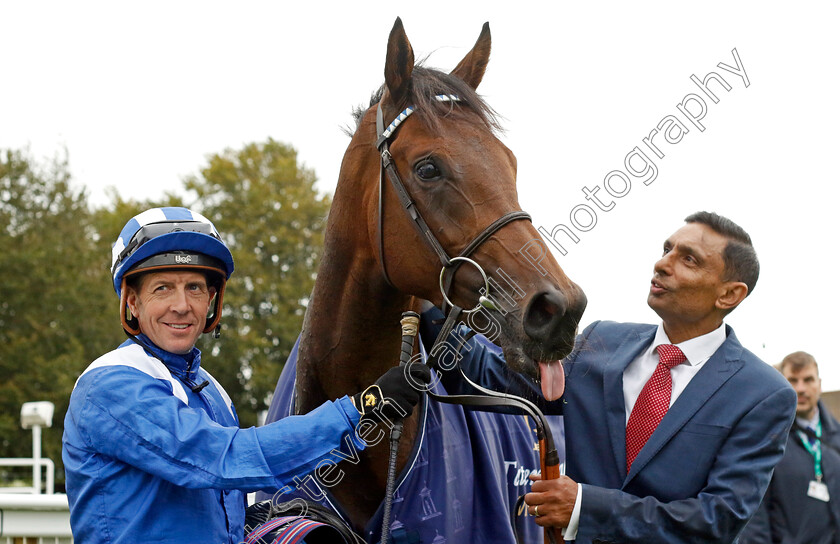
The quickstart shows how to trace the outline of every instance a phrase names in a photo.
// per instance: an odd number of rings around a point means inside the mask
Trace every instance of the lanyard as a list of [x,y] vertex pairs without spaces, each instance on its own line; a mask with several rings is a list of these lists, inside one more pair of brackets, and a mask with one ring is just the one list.
[[815,476],[818,483],[822,480],[821,457],[821,443],[820,439],[822,434],[821,422],[819,420],[816,425],[816,434],[817,439],[812,445],[803,431],[797,431],[801,441],[806,450],[814,457],[815,467]]

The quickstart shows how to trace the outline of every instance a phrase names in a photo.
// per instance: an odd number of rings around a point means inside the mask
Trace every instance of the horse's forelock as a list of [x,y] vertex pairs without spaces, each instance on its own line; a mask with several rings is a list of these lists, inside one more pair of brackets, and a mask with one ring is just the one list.
[[[413,71],[408,103],[415,108],[413,116],[418,118],[424,125],[434,131],[438,129],[439,118],[457,112],[452,103],[438,101],[434,97],[441,94],[454,95],[459,97],[458,105],[476,113],[487,128],[500,133],[502,129],[497,113],[479,96],[475,90],[462,80],[450,74],[418,64]],[[352,110],[357,130],[366,112],[380,102],[384,93],[384,85],[372,93],[368,108],[358,107]],[[348,130],[348,135],[353,136]]]
[[435,70],[418,66],[413,70],[412,79],[411,100],[415,110],[413,115],[418,116],[427,127],[437,129],[438,119],[442,116],[457,112],[459,108],[448,102],[439,102],[434,97],[441,94],[455,95],[459,97],[458,106],[472,111],[478,115],[482,123],[489,129],[495,131],[502,130],[496,113],[477,93],[472,87],[458,77]]

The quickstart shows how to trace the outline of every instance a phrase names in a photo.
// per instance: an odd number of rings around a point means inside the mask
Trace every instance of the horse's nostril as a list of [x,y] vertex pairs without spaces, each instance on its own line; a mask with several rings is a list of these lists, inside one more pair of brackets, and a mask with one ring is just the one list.
[[568,310],[569,317],[575,321],[575,323],[579,323],[587,305],[588,301],[586,296],[581,289],[577,289],[577,296],[573,297],[574,302]]
[[563,319],[566,313],[567,306],[567,302],[564,296],[557,292],[548,291],[535,295],[532,299],[526,311],[523,326],[527,335],[536,340],[544,340],[553,332]]

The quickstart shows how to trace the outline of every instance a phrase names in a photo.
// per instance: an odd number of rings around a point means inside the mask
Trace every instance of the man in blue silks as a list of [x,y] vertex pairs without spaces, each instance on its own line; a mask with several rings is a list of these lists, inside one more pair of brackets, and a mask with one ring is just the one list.
[[[73,534],[76,542],[136,543],[141,542],[178,543],[195,542],[240,544],[244,539],[245,492],[281,488],[311,471],[332,452],[366,446],[354,431],[361,418],[360,394],[327,402],[311,412],[259,428],[240,429],[234,406],[223,388],[204,368],[195,342],[201,334],[218,330],[225,285],[234,268],[232,255],[209,219],[184,208],[151,208],[128,221],[113,248],[112,273],[114,289],[119,297],[122,326],[129,337],[122,345],[93,362],[77,380],[65,420],[63,454]],[[399,417],[411,411],[421,394],[409,384],[402,368],[389,369],[367,392],[389,407],[381,415]],[[424,365],[412,365],[410,378],[428,383],[429,371]]]

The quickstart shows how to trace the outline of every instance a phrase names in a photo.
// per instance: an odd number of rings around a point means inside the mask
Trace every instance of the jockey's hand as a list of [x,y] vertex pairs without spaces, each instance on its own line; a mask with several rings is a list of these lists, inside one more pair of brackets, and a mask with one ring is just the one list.
[[403,366],[391,368],[364,391],[353,396],[352,401],[363,417],[378,415],[380,420],[383,417],[393,421],[407,417],[420,399],[431,379],[430,369],[424,364],[416,362]]

